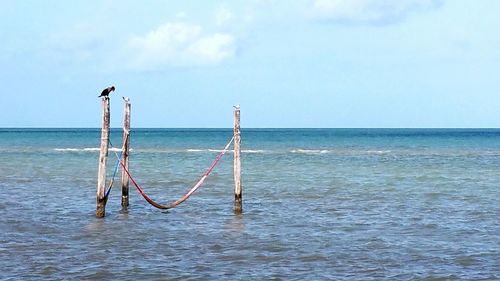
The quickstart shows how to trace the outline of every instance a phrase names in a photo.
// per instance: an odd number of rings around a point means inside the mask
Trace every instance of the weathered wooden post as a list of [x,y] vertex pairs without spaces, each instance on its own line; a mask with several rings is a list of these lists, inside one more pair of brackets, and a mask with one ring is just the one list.
[[235,213],[242,213],[242,197],[241,174],[241,166],[240,155],[241,151],[240,146],[241,142],[240,127],[240,106],[238,105],[234,107],[234,165],[233,163],[234,171],[234,178],[235,186],[234,191],[235,195],[234,208]]
[[110,113],[110,101],[108,97],[104,97],[102,100],[102,108],[103,112],[102,117],[102,128],[101,135],[100,152],[98,174],[97,187],[96,210],[96,217],[101,218],[105,216],[105,207],[106,203],[105,196],[106,166],[107,157],[108,155],[109,135]]
[[[128,171],[129,163],[128,159],[129,153],[130,128],[130,111],[131,105],[128,97],[124,97],[125,104],[124,113],[123,137],[122,154],[122,161],[124,166]],[[129,179],[128,175],[122,167],[121,179],[122,187],[122,198],[121,202],[122,208],[127,208],[129,205]]]

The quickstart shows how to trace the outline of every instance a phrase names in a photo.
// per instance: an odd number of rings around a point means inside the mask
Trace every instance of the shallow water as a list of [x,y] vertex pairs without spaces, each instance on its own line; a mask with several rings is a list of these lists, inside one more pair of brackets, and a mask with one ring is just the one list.
[[[149,206],[131,186],[130,209],[121,211],[119,188],[113,189],[106,210],[106,219],[96,219],[94,215],[99,136],[99,129],[39,129],[0,129],[0,189],[4,192],[0,199],[0,280],[78,279],[107,280],[111,279],[182,280],[214,279],[355,280],[500,280],[500,130],[312,129],[242,130],[243,215],[233,214],[232,154],[228,153],[196,194],[176,209],[161,211]],[[179,130],[142,129],[131,132],[130,171],[151,197],[163,203],[177,199],[196,181],[231,137],[231,130]],[[115,164],[114,152],[110,151],[107,171],[110,178]],[[112,144],[121,146],[120,130],[112,130]]]

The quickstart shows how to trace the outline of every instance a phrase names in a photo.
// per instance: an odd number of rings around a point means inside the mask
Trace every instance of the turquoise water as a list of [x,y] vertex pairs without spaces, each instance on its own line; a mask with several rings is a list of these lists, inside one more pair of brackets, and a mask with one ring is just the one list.
[[[0,280],[76,279],[173,280],[269,280],[500,280],[500,130],[472,129],[242,129],[243,215],[233,214],[232,152],[227,153],[201,189],[175,210],[161,211],[149,206],[131,186],[130,209],[121,211],[119,188],[113,190],[106,208],[106,219],[96,219],[94,213],[100,129],[0,129],[0,227]],[[131,135],[130,171],[151,197],[163,204],[177,199],[194,183],[233,135],[229,129],[137,129]],[[121,147],[121,130],[112,130],[111,139],[114,146]],[[112,174],[115,163],[114,150],[109,153],[108,176]]]

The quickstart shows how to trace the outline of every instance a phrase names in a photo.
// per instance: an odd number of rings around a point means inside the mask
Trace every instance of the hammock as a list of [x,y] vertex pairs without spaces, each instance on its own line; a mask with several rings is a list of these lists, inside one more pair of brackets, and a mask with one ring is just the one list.
[[224,149],[220,152],[210,166],[201,177],[191,188],[185,195],[170,204],[164,205],[158,203],[153,200],[145,193],[132,176],[128,170],[115,152],[115,154],[119,160],[122,167],[138,191],[148,203],[155,207],[159,209],[169,209],[174,208],[186,200],[200,187],[211,172],[221,159],[222,157],[227,151],[234,139],[234,136],[227,144]]

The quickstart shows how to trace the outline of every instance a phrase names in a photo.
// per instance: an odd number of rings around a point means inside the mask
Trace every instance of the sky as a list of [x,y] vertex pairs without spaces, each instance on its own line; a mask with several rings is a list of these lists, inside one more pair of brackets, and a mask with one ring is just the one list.
[[101,126],[101,102],[98,96],[105,87],[115,85],[116,91],[111,94],[111,127],[121,127],[123,119],[123,96],[129,97],[132,105],[131,126],[138,128],[231,128],[233,121],[233,105],[241,104],[241,128],[395,128],[500,127],[500,1],[494,0],[222,0],[185,1],[77,0],[68,1],[57,0],[0,0],[0,127],[86,127],[97,128]]

